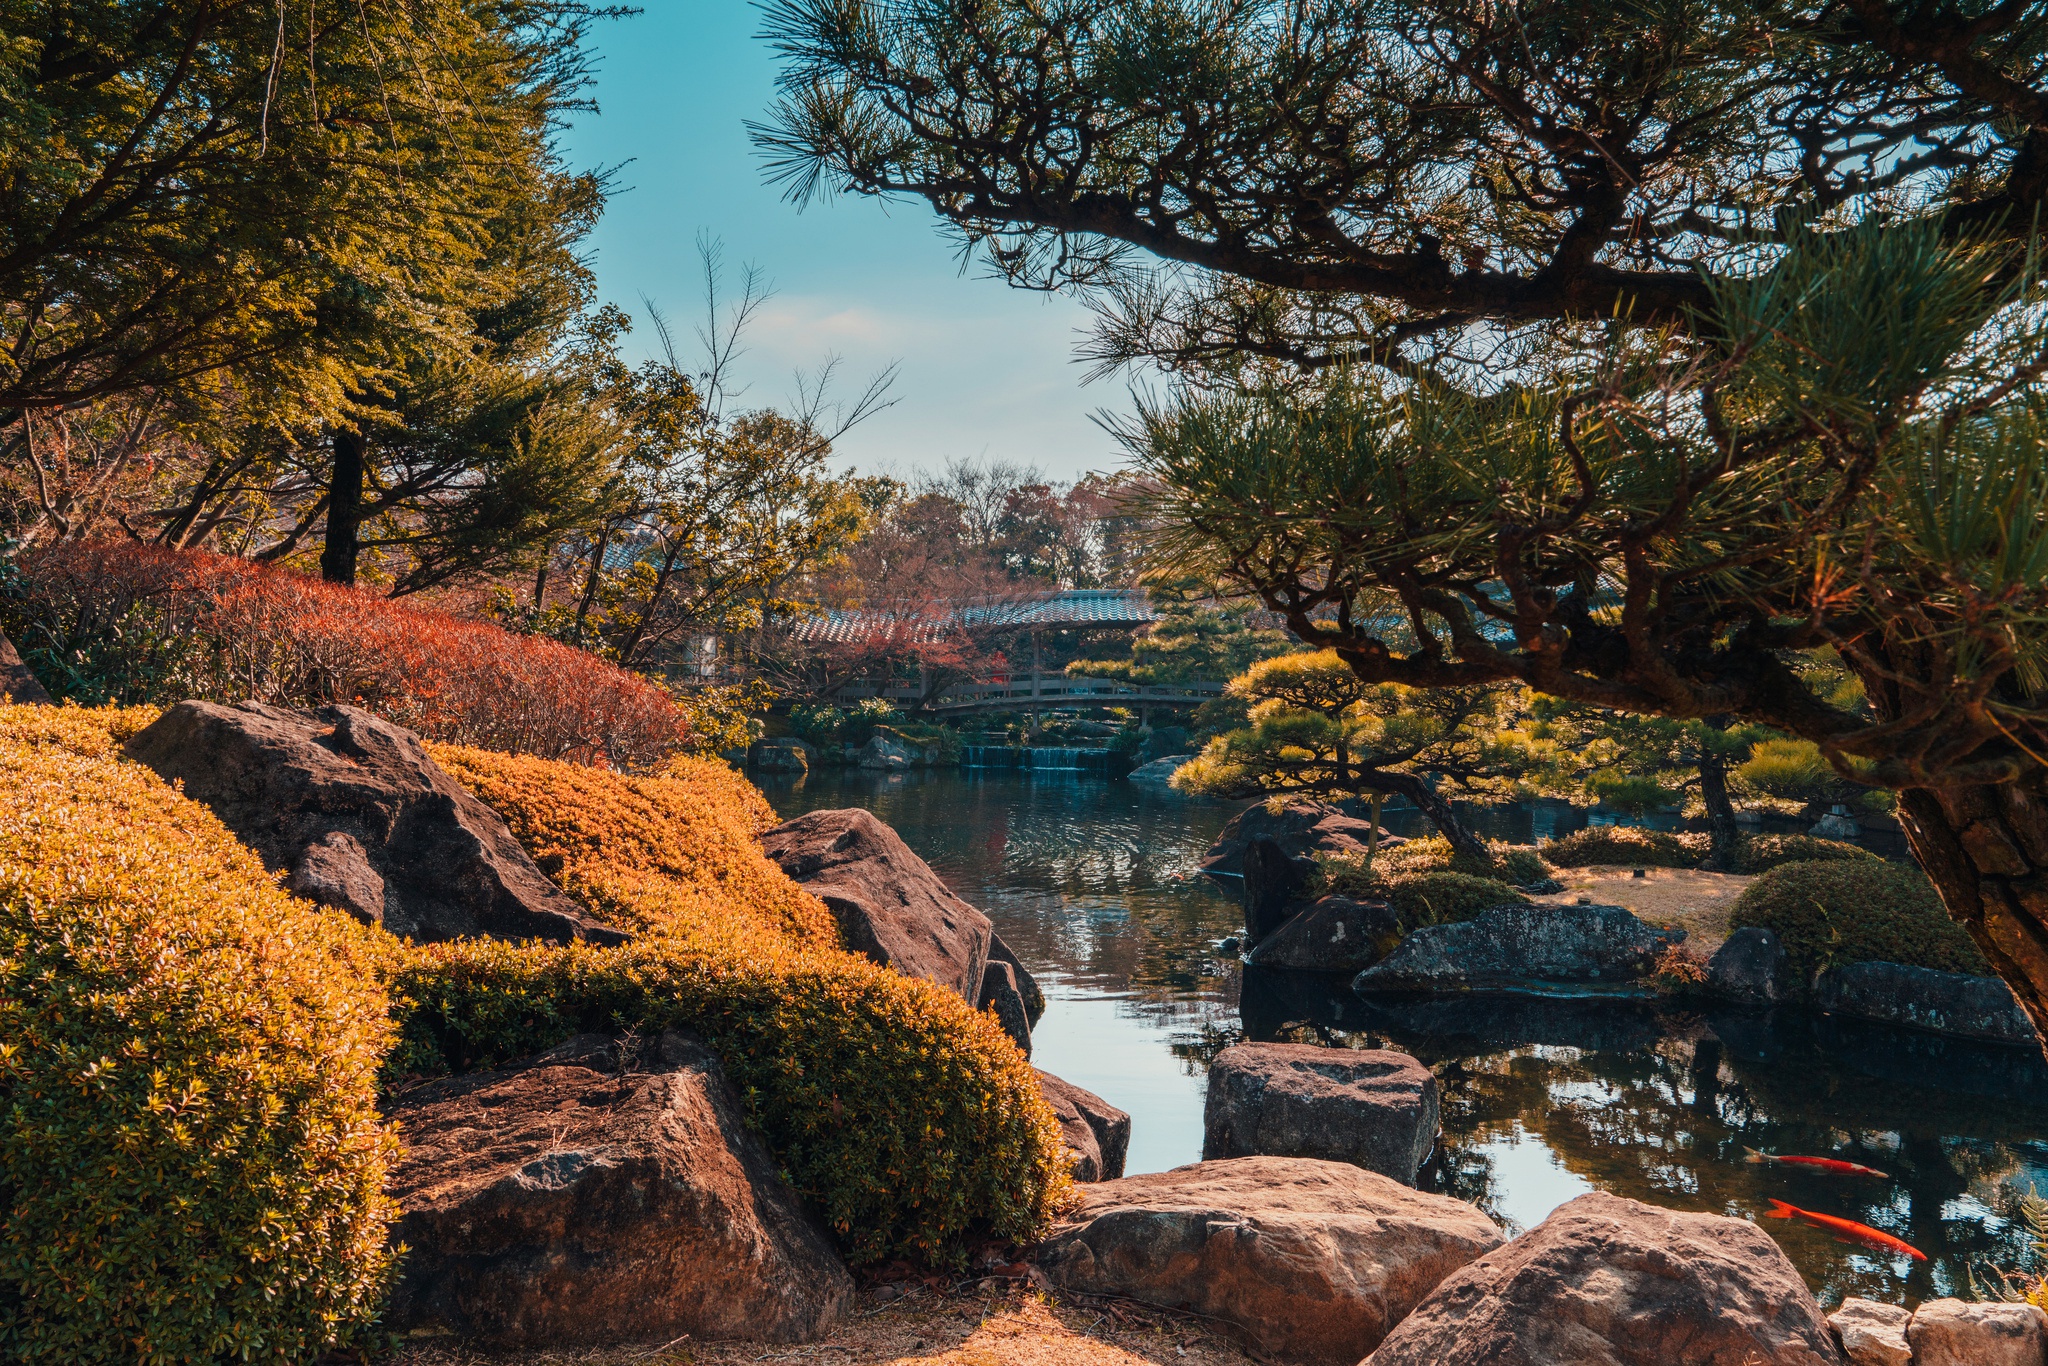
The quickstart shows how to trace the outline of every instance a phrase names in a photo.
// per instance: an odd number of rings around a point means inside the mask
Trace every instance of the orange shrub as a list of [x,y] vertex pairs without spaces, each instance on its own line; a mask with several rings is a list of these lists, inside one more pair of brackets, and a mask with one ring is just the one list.
[[75,701],[164,704],[187,697],[306,706],[337,702],[360,706],[434,740],[634,769],[654,766],[678,749],[688,728],[668,692],[583,651],[237,559],[130,542],[56,542],[21,554],[17,580],[0,600],[0,622],[52,693]]

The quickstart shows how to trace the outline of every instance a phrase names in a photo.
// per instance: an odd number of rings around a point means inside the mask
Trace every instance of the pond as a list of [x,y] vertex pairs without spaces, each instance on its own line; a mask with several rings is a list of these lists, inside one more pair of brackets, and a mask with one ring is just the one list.
[[[2030,1238],[2016,1213],[2021,1192],[2048,1192],[2048,1069],[2035,1054],[1792,1012],[1769,1016],[1624,1001],[1555,997],[1370,1004],[1350,994],[1345,979],[1247,970],[1214,946],[1243,923],[1235,898],[1196,871],[1199,859],[1237,807],[1072,772],[940,769],[892,774],[830,769],[801,778],[753,775],[785,817],[827,807],[866,806],[891,825],[966,899],[983,909],[1044,987],[1050,1005],[1034,1037],[1034,1061],[1133,1114],[1129,1173],[1161,1170],[1200,1159],[1206,1066],[1217,1050],[1244,1039],[1403,1049],[1433,1066],[1443,1085],[1444,1143],[1422,1183],[1476,1202],[1517,1232],[1584,1191],[1602,1189],[1672,1207],[1760,1219],[1829,1306],[1852,1293],[1905,1304],[1966,1290],[1972,1269],[2031,1265]],[[1926,1263],[1849,1244],[1805,1224],[1761,1220],[1772,1198],[1883,1228],[1928,1254]],[[1830,1177],[1744,1161],[1747,1150],[1843,1157],[1886,1172],[1887,1178]],[[1530,819],[1501,813],[1502,834]]]

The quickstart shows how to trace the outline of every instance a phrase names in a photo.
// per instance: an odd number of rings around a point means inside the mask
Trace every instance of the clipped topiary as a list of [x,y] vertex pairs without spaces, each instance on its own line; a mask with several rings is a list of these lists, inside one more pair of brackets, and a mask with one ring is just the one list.
[[1557,867],[1583,867],[1599,865],[1651,866],[1677,868],[1697,868],[1710,851],[1708,837],[1698,834],[1681,835],[1632,827],[1592,826],[1538,846],[1542,856]]
[[[1484,857],[1456,852],[1445,838],[1440,835],[1410,840],[1378,853],[1372,861],[1375,869],[1392,879],[1426,873],[1449,872],[1519,884],[1535,883],[1550,877],[1554,870],[1537,849],[1488,840]],[[1363,867],[1363,856],[1339,856]]]
[[1069,1187],[1059,1128],[1030,1066],[994,1019],[951,993],[843,950],[831,914],[762,855],[752,835],[773,819],[764,799],[740,775],[709,761],[682,761],[660,777],[640,778],[544,761],[438,748],[434,756],[502,813],[539,863],[557,874],[565,890],[643,937],[616,950],[471,942],[418,947],[392,983],[403,1041],[388,1065],[393,1076],[469,1071],[529,1054],[578,1033],[690,1027],[709,1040],[790,1183],[825,1218],[854,1264],[897,1256],[957,1264],[970,1234],[1023,1241],[1041,1234]]
[[1788,863],[1826,861],[1851,861],[1884,862],[1879,856],[1853,844],[1806,835],[1782,834],[1757,836],[1741,840],[1736,849],[1734,871],[1746,874],[1759,874]]
[[1761,875],[1739,896],[1731,909],[1730,928],[1770,928],[1781,941],[1797,979],[1809,984],[1827,967],[1879,960],[1957,973],[1989,975],[1991,970],[1963,927],[1950,919],[1931,883],[1917,867],[1872,859],[1836,860],[1784,864]]
[[1513,886],[1494,879],[1453,872],[1431,872],[1400,879],[1391,885],[1387,894],[1404,930],[1465,921],[1494,906],[1525,903],[1529,899]]
[[374,1075],[391,1033],[377,971],[396,945],[384,935],[290,897],[209,812],[114,752],[115,734],[132,733],[148,716],[0,706],[0,770],[9,797],[0,807],[0,1356],[18,1362],[302,1362],[365,1339],[387,1272],[384,1165],[395,1144],[376,1114]]

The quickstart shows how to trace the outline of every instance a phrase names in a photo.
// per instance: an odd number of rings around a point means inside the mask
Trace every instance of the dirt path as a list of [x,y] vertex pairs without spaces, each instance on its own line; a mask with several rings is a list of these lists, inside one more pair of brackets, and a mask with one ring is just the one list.
[[920,1289],[888,1302],[873,1290],[862,1292],[856,1311],[825,1341],[796,1347],[748,1343],[683,1343],[605,1351],[488,1354],[418,1347],[403,1350],[388,1366],[740,1366],[755,1363],[804,1363],[819,1366],[1249,1366],[1260,1359],[1245,1353],[1215,1324],[1190,1316],[1121,1302],[1060,1298],[1010,1291],[950,1295]]
[[1557,879],[1566,885],[1562,893],[1532,899],[1542,903],[1570,904],[1585,896],[1597,904],[1622,905],[1649,923],[1688,930],[1687,948],[1709,957],[1729,935],[1729,912],[1733,903],[1754,876],[1664,868],[1647,868],[1643,879],[1634,878],[1629,866],[1597,866],[1557,869]]

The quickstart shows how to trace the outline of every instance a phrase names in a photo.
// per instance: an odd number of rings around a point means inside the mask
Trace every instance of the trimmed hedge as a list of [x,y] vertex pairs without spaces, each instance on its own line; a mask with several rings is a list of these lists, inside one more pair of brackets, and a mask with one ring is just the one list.
[[1710,851],[1708,837],[1703,834],[1681,835],[1632,827],[1605,826],[1589,827],[1539,846],[1542,856],[1557,867],[1583,867],[1599,865],[1653,866],[1676,868],[1697,868]]
[[1483,858],[1455,852],[1447,839],[1440,835],[1409,840],[1378,853],[1373,864],[1390,879],[1435,872],[1454,872],[1477,878],[1488,878],[1508,883],[1529,884],[1548,878],[1554,870],[1537,849],[1494,841],[1487,842],[1487,856]]
[[[1377,857],[1369,867],[1361,856],[1320,856],[1320,891],[1330,894],[1385,900],[1394,908],[1404,933],[1426,926],[1464,921],[1493,906],[1524,903],[1528,899],[1517,887],[1497,876],[1483,876],[1457,869],[1472,863],[1453,854],[1446,840],[1414,840]],[[1505,872],[1517,854],[1532,857],[1527,850],[1512,850],[1484,866]],[[1548,874],[1547,866],[1541,866],[1527,881]],[[1518,871],[1529,872],[1529,861],[1523,861]]]
[[762,855],[751,836],[774,816],[755,788],[719,763],[685,759],[656,777],[634,777],[552,762],[436,747],[434,756],[504,815],[530,851],[574,897],[645,937],[617,950],[474,942],[416,948],[392,983],[402,1041],[386,1069],[393,1078],[488,1067],[550,1046],[575,1033],[692,1027],[710,1041],[792,1186],[822,1214],[855,1264],[899,1256],[956,1264],[970,1235],[1026,1240],[1040,1234],[1069,1189],[1059,1128],[1028,1063],[993,1018],[947,991],[842,950],[831,914]]
[[1853,844],[1805,835],[1757,835],[1742,840],[1737,848],[1734,871],[1746,874],[1758,874],[1783,865],[1796,862],[1839,861],[1884,862],[1878,855]]
[[9,796],[0,806],[0,1356],[23,1362],[297,1362],[366,1340],[387,1271],[384,1167],[396,1144],[377,1115],[374,1073],[391,1037],[379,974],[395,941],[290,897],[211,814],[114,751],[150,714],[0,706],[0,767]]
[[1917,867],[1871,859],[1835,860],[1788,863],[1765,873],[1744,890],[1731,909],[1730,928],[1763,927],[1776,933],[1799,980],[1810,984],[1827,967],[1870,961],[1891,962],[1951,972],[1990,975],[1991,971],[1965,929],[1949,918],[1932,884]]

